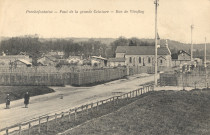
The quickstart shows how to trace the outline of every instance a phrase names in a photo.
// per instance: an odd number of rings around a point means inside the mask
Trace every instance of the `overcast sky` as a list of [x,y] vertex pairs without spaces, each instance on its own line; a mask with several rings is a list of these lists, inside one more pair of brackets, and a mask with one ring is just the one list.
[[[154,0],[0,0],[0,36],[17,36],[38,34],[41,37],[87,37],[116,38],[122,36],[129,38],[131,37],[146,38],[154,38],[155,10]],[[158,15],[158,31],[161,39],[170,39],[188,43],[190,43],[191,32],[190,25],[194,23],[193,36],[193,43],[203,43],[206,35],[208,41],[210,41],[210,0],[159,0]],[[102,10],[115,11],[112,13],[88,13],[84,14],[76,13],[60,13],[60,10],[79,10],[77,11],[85,10],[85,11]],[[31,11],[38,10],[46,10],[53,11],[53,13],[26,13],[27,10]],[[137,10],[145,12],[143,13],[130,13],[130,10]],[[116,13],[116,10],[128,11],[128,13]]]

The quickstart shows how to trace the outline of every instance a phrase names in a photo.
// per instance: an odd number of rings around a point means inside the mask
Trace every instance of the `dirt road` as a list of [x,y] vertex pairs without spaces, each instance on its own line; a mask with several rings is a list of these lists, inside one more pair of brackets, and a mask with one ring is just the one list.
[[[33,97],[32,96],[30,101],[29,108],[24,108],[23,102],[23,98],[22,100],[11,101],[11,109],[5,109],[5,104],[0,104],[0,129],[35,118],[46,114],[53,113],[63,110],[69,109],[84,104],[97,101],[103,99],[126,92],[137,89],[138,88],[143,84],[154,80],[154,75],[149,75],[144,74],[140,75],[137,75],[128,77],[128,79],[122,79],[103,84],[91,87],[74,87],[70,86],[62,87],[51,87],[57,92]],[[60,94],[64,95],[63,99],[60,99]]]

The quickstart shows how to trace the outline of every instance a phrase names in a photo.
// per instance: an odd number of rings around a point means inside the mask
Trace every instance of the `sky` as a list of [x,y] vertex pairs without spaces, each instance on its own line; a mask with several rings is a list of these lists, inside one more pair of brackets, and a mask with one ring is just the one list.
[[[39,34],[39,37],[48,38],[84,37],[91,38],[117,38],[121,36],[128,38],[132,37],[143,38],[155,38],[155,7],[154,0],[0,0],[0,36],[7,37]],[[192,23],[194,27],[192,33],[193,43],[204,43],[205,36],[210,43],[210,0],[159,0],[157,24],[158,26],[158,32],[161,39],[169,39],[187,43],[191,43],[191,31],[190,27]],[[109,13],[94,13],[94,10],[98,10],[109,11]],[[52,11],[52,13],[38,13],[35,11]],[[131,10],[139,11],[137,13],[129,12]],[[80,11],[89,11],[85,13],[80,13]],[[116,12],[116,10],[121,11],[123,13]],[[79,12],[75,14],[75,10]],[[68,11],[68,13],[64,13],[64,11]],[[128,11],[127,14],[123,12]]]

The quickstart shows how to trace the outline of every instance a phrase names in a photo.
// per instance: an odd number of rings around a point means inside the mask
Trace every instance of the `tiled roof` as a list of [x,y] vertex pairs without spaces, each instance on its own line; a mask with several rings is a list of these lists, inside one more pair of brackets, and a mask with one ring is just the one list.
[[192,56],[190,54],[183,50],[179,50],[178,52],[178,56],[179,55],[183,53],[185,53],[190,56]]
[[[116,53],[123,53],[123,52],[127,55],[154,55],[155,53],[155,47],[153,46],[118,46],[116,50]],[[170,54],[169,50],[165,47],[161,47],[159,48],[158,49],[158,55],[170,55]]]
[[17,60],[27,65],[32,65],[32,63],[28,62],[28,61],[23,59],[19,59]]
[[125,58],[109,58],[108,61],[111,62],[125,62]]
[[125,53],[126,51],[126,49],[127,51],[129,47],[132,47],[130,46],[117,46],[116,51],[116,53]]
[[100,56],[91,56],[91,57],[96,59],[107,60],[107,59]]

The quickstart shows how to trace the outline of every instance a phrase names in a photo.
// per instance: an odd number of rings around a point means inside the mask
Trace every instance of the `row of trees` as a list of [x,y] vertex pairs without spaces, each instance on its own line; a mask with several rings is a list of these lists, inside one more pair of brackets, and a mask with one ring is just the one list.
[[71,55],[83,55],[84,57],[88,57],[94,55],[106,57],[114,57],[117,46],[143,46],[148,45],[146,46],[154,45],[154,43],[150,43],[146,41],[141,41],[140,39],[134,38],[129,39],[122,37],[120,37],[111,43],[110,44],[105,44],[100,41],[94,40],[95,39],[90,39],[87,41],[74,42],[72,39],[40,39],[37,37],[30,37],[26,36],[28,37],[15,37],[5,40],[1,41],[0,46],[0,51],[5,53],[8,55],[17,55],[21,53],[19,52],[25,52],[31,56],[35,59],[41,56],[41,55],[50,51],[62,51],[65,53],[65,57],[67,57]]

